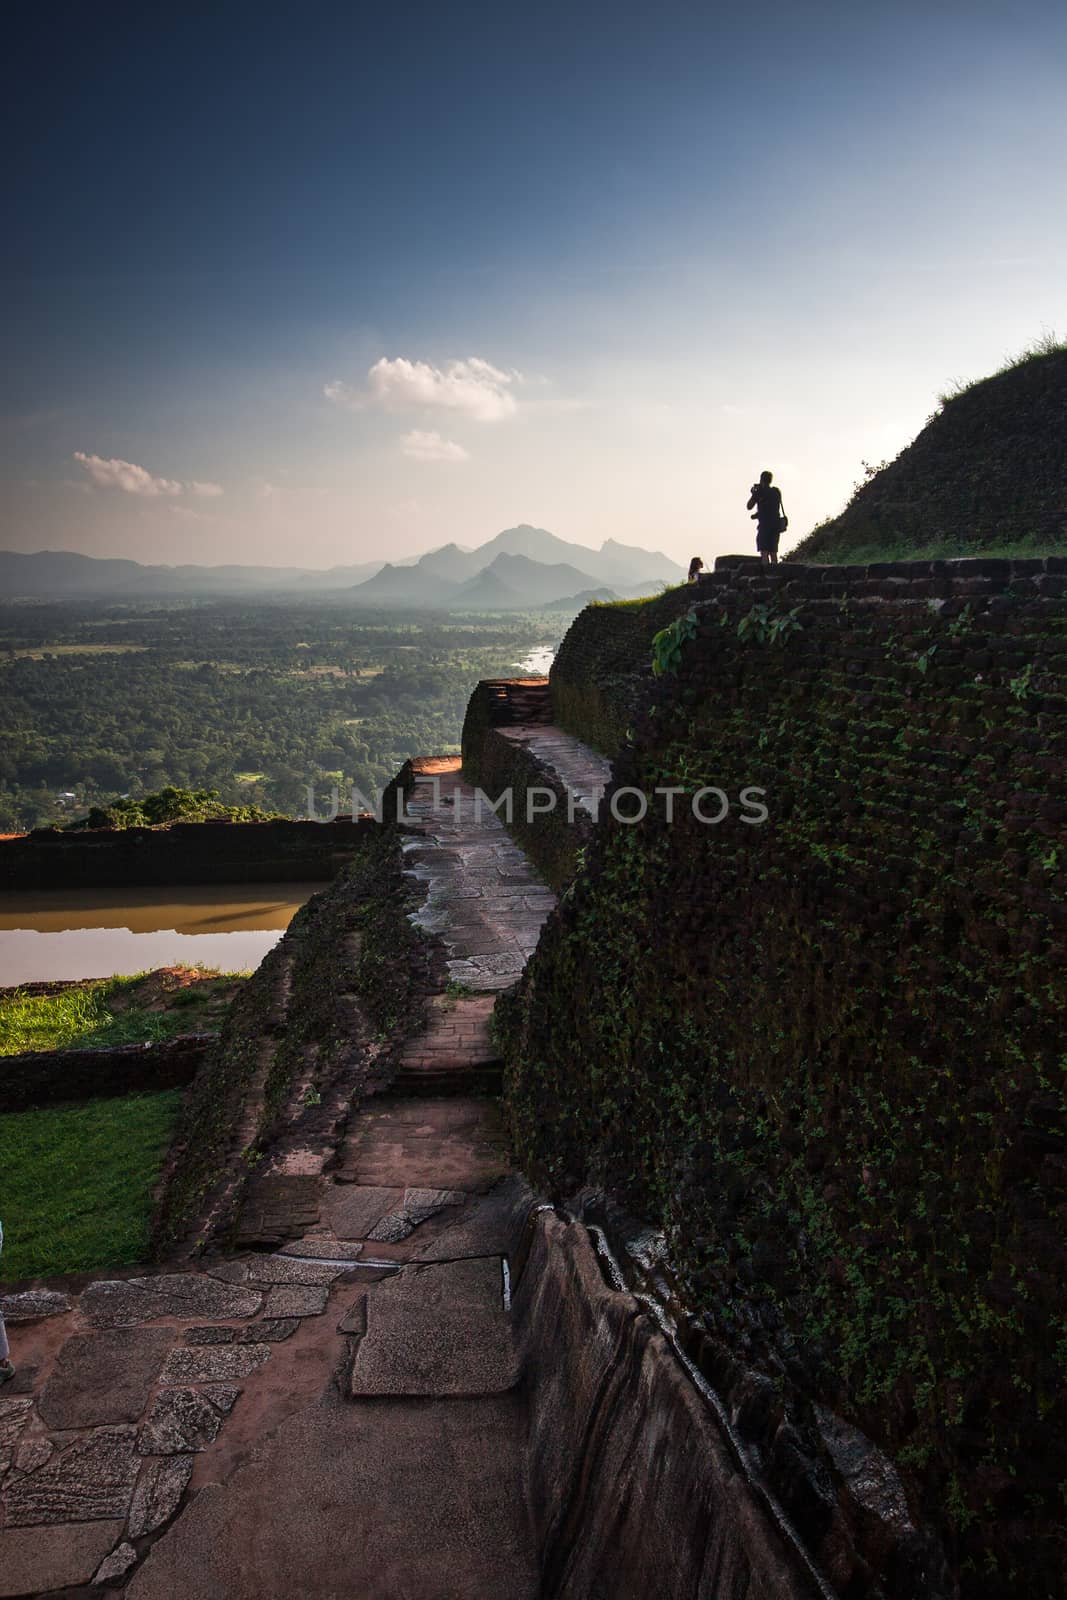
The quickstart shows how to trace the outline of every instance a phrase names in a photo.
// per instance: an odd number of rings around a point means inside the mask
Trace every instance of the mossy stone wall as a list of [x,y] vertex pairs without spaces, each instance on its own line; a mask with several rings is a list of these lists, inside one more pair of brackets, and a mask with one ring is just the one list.
[[630,710],[650,674],[651,642],[653,635],[688,609],[697,595],[694,586],[681,585],[645,602],[594,603],[586,607],[572,623],[549,671],[554,723],[607,756],[614,757],[630,726]]
[[[1064,1569],[1057,1529],[1067,1483],[1067,1141],[1064,1124],[1067,1002],[1067,561],[873,568],[756,570],[740,560],[700,586],[699,628],[677,675],[657,681],[627,714],[635,735],[615,763],[615,786],[681,788],[670,825],[660,798],[637,826],[602,818],[582,871],[552,917],[518,990],[498,1007],[512,1134],[525,1169],[559,1195],[598,1182],[668,1229],[686,1297],[711,1337],[769,1375],[801,1423],[816,1401],[856,1423],[891,1453],[905,1477],[915,1515],[936,1525],[967,1596],[1056,1595]],[[718,827],[694,820],[689,797],[701,786],[721,787],[731,804]],[[604,610],[582,618],[582,650],[593,651],[598,615],[616,651],[619,623]],[[763,787],[769,820],[747,825],[739,791]]]

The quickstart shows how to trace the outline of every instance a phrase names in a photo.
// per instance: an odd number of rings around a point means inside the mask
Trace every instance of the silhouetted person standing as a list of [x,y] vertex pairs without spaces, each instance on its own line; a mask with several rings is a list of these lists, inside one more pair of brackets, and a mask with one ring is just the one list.
[[747,508],[750,512],[755,508],[753,519],[757,521],[757,550],[765,564],[777,564],[780,535],[788,526],[788,520],[784,513],[780,489],[772,485],[772,473],[766,470],[761,473],[759,482],[752,486]]
[[702,559],[698,556],[694,556],[691,561],[689,568],[687,581],[692,584],[699,578],[704,566]]

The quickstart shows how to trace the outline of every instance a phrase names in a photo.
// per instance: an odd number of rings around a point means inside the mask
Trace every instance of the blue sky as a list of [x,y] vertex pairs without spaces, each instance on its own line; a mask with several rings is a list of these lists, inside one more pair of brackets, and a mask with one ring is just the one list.
[[665,549],[681,559],[750,547],[747,487],[765,465],[776,471],[796,533],[841,507],[862,469],[906,445],[953,380],[991,371],[1046,329],[1067,333],[1067,13],[1060,4],[862,4],[431,6],[268,4],[52,6],[19,22],[4,77],[8,241],[1,259],[0,542],[10,549],[66,548],[151,561],[258,561],[322,566],[416,553],[452,538],[472,545],[521,520],[595,546],[606,536]]

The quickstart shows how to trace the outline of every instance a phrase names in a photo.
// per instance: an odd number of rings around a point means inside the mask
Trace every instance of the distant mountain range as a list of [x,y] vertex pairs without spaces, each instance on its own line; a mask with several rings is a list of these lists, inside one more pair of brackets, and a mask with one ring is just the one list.
[[23,553],[0,551],[0,591],[9,598],[221,596],[330,594],[375,607],[419,609],[504,610],[551,608],[575,601],[632,597],[681,580],[685,571],[665,555],[607,540],[596,550],[562,540],[546,530],[523,525],[502,532],[473,551],[453,543],[406,562],[353,565],[323,570],[232,565],[215,567],[146,565],[130,560],[93,558],[70,552]]

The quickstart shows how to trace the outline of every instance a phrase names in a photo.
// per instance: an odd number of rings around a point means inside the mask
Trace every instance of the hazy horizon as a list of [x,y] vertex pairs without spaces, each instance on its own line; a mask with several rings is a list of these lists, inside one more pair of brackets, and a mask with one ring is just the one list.
[[1047,330],[1067,331],[1067,215],[1049,182],[1067,146],[1067,13],[1047,0],[1025,0],[1009,14],[987,0],[905,1],[875,14],[832,0],[731,9],[678,3],[651,10],[547,5],[523,17],[470,6],[374,16],[342,6],[253,8],[237,1],[209,20],[194,11],[156,16],[124,2],[13,21],[6,120],[11,166],[0,414],[0,548],[131,558],[150,565],[344,566],[416,557],[451,541],[473,548],[522,521],[594,550],[607,538],[687,560],[755,547],[745,502],[752,479],[769,467],[782,487],[793,540],[843,507],[864,468],[904,449],[955,380],[983,377]]

